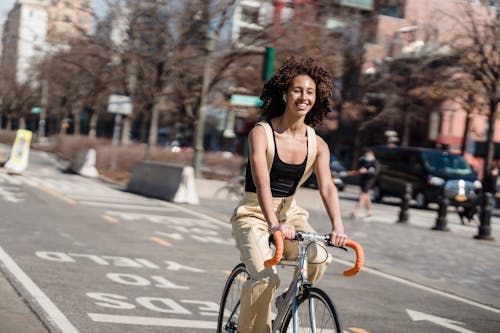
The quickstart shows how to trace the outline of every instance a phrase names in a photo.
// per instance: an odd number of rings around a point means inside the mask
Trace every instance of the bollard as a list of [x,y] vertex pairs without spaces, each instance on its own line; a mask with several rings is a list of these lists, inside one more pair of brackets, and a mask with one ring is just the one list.
[[492,193],[488,192],[483,192],[481,199],[480,220],[480,224],[478,228],[478,234],[473,238],[483,240],[495,240],[491,235],[491,218],[494,207],[494,198]]
[[408,220],[408,216],[409,204],[412,197],[412,185],[408,182],[405,187],[405,192],[403,196],[402,197],[399,216],[398,222],[401,223],[406,223]]
[[449,203],[449,199],[443,194],[440,195],[438,204],[439,204],[438,212],[438,216],[436,219],[436,223],[432,230],[447,231],[449,231],[449,228],[447,226],[447,212]]

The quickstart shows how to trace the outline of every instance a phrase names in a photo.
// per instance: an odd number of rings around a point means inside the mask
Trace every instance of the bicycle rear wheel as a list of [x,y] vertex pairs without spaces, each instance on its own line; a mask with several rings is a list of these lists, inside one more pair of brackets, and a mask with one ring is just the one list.
[[236,333],[236,331],[240,310],[240,296],[243,285],[249,278],[249,274],[244,264],[240,263],[233,269],[228,278],[225,285],[222,296],[219,311],[217,323],[217,333],[229,332],[230,333]]
[[[304,292],[297,297],[297,332],[336,333],[342,333],[343,330],[339,315],[336,310],[333,302],[323,290],[313,287],[304,289]],[[281,330],[282,333],[289,332],[293,332],[293,304],[289,304]]]

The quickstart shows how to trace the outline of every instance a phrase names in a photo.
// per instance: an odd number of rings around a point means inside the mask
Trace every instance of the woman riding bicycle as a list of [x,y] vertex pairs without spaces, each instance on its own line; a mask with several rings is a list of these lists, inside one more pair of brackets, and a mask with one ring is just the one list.
[[[261,98],[263,102],[262,115],[265,121],[259,122],[249,133],[249,160],[246,171],[245,188],[244,196],[234,211],[231,220],[234,236],[243,261],[250,275],[250,279],[244,285],[241,296],[241,308],[237,332],[271,332],[271,301],[279,284],[279,278],[275,268],[264,268],[264,261],[272,256],[272,251],[268,244],[269,232],[282,234],[285,239],[284,258],[295,259],[297,252],[296,244],[288,240],[294,238],[296,230],[307,232],[315,232],[308,222],[308,212],[296,205],[294,195],[296,190],[311,174],[314,169],[318,182],[319,191],[331,224],[330,242],[338,246],[344,246],[347,240],[341,217],[337,189],[332,181],[329,164],[330,154],[327,144],[317,135],[312,127],[319,123],[331,109],[332,87],[332,78],[327,71],[316,65],[311,58],[299,59],[292,57],[286,61],[264,86]],[[316,283],[322,276],[331,260],[327,252],[317,244],[313,244],[308,251],[309,270],[308,275],[311,282]]]

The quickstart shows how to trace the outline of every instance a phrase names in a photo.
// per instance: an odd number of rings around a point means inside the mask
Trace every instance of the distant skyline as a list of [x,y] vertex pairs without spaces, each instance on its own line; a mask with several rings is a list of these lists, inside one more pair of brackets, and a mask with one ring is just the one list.
[[[15,3],[16,3],[16,0],[0,0],[0,21],[3,22],[9,11],[13,8]],[[106,7],[106,0],[92,0],[92,2],[94,9],[98,15],[103,15]]]

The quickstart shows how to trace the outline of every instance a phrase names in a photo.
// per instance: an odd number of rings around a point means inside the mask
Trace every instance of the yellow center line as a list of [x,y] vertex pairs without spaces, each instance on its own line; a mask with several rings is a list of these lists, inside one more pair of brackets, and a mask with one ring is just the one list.
[[354,333],[371,333],[361,328],[351,327],[347,328]]
[[107,215],[102,215],[101,217],[108,222],[115,224],[119,223],[119,221],[115,218],[111,216]]
[[150,239],[158,244],[163,246],[168,247],[172,246],[172,244],[158,237],[152,236]]
[[72,205],[76,205],[76,201],[73,200],[67,197],[56,191],[49,188],[45,187],[41,185],[34,186],[42,191],[51,195],[55,197],[68,204]]

